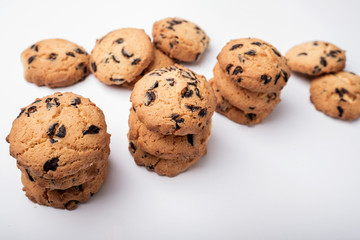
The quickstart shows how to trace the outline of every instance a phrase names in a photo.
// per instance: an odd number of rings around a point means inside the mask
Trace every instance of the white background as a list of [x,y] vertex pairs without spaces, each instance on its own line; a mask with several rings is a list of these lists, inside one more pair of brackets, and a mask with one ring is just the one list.
[[[311,40],[326,40],[346,50],[347,59],[346,70],[360,74],[359,1],[153,1],[0,1],[0,64],[1,74],[0,101],[1,105],[0,150],[0,239],[191,239],[360,239],[360,121],[346,122],[328,117],[316,110],[309,100],[309,80],[293,73],[281,96],[282,101],[268,118],[260,125],[249,127],[236,124],[218,114],[214,113],[212,137],[209,142],[207,155],[188,171],[173,178],[161,177],[135,164],[127,149],[128,143],[126,136],[128,129],[127,121],[130,107],[130,90],[103,85],[91,75],[84,81],[69,87],[55,90],[27,83],[23,77],[20,55],[23,50],[37,41],[49,38],[64,38],[83,46],[90,53],[97,39],[116,28],[129,27],[143,28],[150,36],[153,22],[167,16],[179,16],[194,22],[204,29],[211,39],[210,48],[198,63],[185,65],[210,79],[218,52],[231,39],[246,37],[258,37],[274,45],[283,54],[294,45]],[[108,132],[112,134],[109,172],[106,184],[87,204],[81,204],[76,211],[59,210],[34,204],[25,197],[15,159],[10,157],[5,139],[20,108],[30,104],[35,98],[51,94],[55,91],[71,91],[89,98],[104,111],[108,125]]]

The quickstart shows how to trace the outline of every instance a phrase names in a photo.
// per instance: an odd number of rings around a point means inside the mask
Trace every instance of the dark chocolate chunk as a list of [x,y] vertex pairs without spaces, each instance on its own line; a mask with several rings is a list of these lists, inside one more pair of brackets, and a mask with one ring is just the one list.
[[327,66],[327,62],[325,58],[323,57],[321,57],[320,60],[320,64],[324,66],[325,68]]
[[281,76],[281,73],[278,73],[275,77],[274,85],[276,85],[278,80]]
[[272,77],[265,74],[261,75],[261,81],[265,81],[264,82],[265,85],[269,83],[270,83],[270,82],[272,79]]
[[32,176],[31,177],[30,173],[28,169],[25,169],[28,176],[28,179],[33,182],[34,182],[34,180]]
[[79,54],[86,54],[86,52],[85,52],[81,49],[80,48],[76,48],[74,51]]
[[283,73],[284,77],[284,81],[287,82],[288,80],[288,73],[282,69],[281,72]]
[[197,88],[195,88],[195,93],[201,100],[202,98],[200,94],[200,90]]
[[155,76],[153,75],[160,76],[161,76],[161,74],[157,72],[152,72],[148,75],[151,76]]
[[344,58],[340,58],[336,61],[339,62],[344,61]]
[[186,71],[182,70],[181,72],[181,76],[185,78],[188,78],[192,79],[192,77],[190,73]]
[[97,70],[97,66],[95,62],[93,62],[92,61],[91,66],[94,72],[98,71]]
[[64,125],[61,125],[58,130],[57,134],[55,136],[59,137],[60,138],[64,138],[66,135],[66,129]]
[[194,143],[193,134],[188,134],[187,136],[187,140],[190,145],[193,146],[194,146]]
[[267,103],[270,103],[271,100],[275,100],[277,97],[277,93],[271,93],[267,94]]
[[136,151],[136,147],[133,142],[128,143],[130,144],[130,148],[134,154]]
[[194,112],[200,110],[201,108],[197,106],[191,105],[185,105],[186,108],[192,112]]
[[110,81],[117,82],[122,82],[127,81],[123,78],[112,78],[111,76]]
[[83,135],[92,134],[92,135],[94,134],[98,134],[100,130],[100,128],[94,125],[91,125],[87,130],[83,130]]
[[263,44],[259,42],[252,42],[251,45],[255,45],[260,46]]
[[272,47],[272,51],[279,57],[281,57],[281,54],[273,48]]
[[173,43],[172,42],[168,43],[170,44],[170,49],[174,48],[173,47]]
[[307,56],[308,54],[306,52],[302,52],[297,55],[298,56],[303,56],[301,55]]
[[316,74],[322,71],[322,69],[317,65],[316,65],[313,70],[312,73],[315,74]]
[[229,64],[226,66],[226,70],[229,75],[231,70],[231,69],[233,66],[233,64]]
[[170,116],[171,119],[174,120],[179,117],[179,114],[175,114],[177,113],[173,114]]
[[203,117],[207,115],[207,108],[203,108],[203,110],[202,108],[198,114],[199,117]]
[[158,87],[158,81],[154,81],[156,82],[148,89],[151,90],[152,90]]
[[142,60],[139,58],[135,58],[131,63],[131,65],[136,65]]
[[257,109],[256,108],[256,107],[247,107],[251,110]]
[[[83,69],[83,73],[86,74],[88,69],[87,69],[86,65]],[[82,78],[80,79],[82,80],[86,78],[84,77]]]
[[156,98],[156,97],[155,93],[151,91],[147,91],[144,95],[144,99],[143,102],[145,106],[149,106]]
[[347,91],[349,90],[344,89],[346,88],[342,88],[340,89],[336,88],[335,91],[340,97],[341,98],[343,98],[343,95],[349,92]]
[[196,62],[201,54],[200,51],[199,53],[197,53],[195,57],[195,60]]
[[50,60],[55,60],[57,58],[58,54],[54,53],[50,53],[49,57],[47,58]]
[[31,114],[36,112],[37,111],[37,107],[36,106],[32,106],[27,109],[27,112],[24,113],[29,117],[30,115]]
[[38,52],[38,46],[34,44],[34,45],[31,46],[31,50],[32,49],[37,52]]
[[238,84],[239,83],[243,80],[242,79],[241,77],[237,79]]
[[47,132],[46,132],[48,136],[53,136],[55,133],[56,125],[57,127],[58,123],[56,123],[52,124],[48,129]]
[[169,78],[165,80],[168,81],[170,86],[174,86],[175,82],[174,78]]
[[343,52],[340,50],[331,50],[326,56],[334,58],[338,57],[337,56],[337,54]]
[[134,54],[130,54],[127,52],[126,52],[124,48],[122,48],[122,52],[123,56],[124,56],[128,58],[132,57]]
[[243,70],[241,66],[236,66],[232,74],[232,75],[236,75],[243,72]]
[[51,144],[53,144],[57,142],[58,142],[58,140],[51,138],[49,140]]
[[116,63],[120,63],[120,61],[116,59],[117,58],[113,55],[112,54],[112,58]]
[[83,190],[83,186],[81,185],[77,185],[79,186],[74,186],[74,187],[77,191],[82,192]]
[[184,98],[184,97],[187,98],[191,97],[193,94],[193,90],[187,88],[187,87],[185,88],[184,88],[182,92],[181,97]]
[[344,110],[342,107],[338,106],[337,107],[338,112],[339,110],[339,115],[337,116],[342,117],[343,116]]
[[29,57],[28,60],[28,64],[31,64],[36,57],[36,55]]
[[75,57],[75,54],[72,52],[66,52],[67,57],[68,56]]
[[237,44],[233,45],[230,49],[230,51],[232,51],[238,48],[244,47],[243,46],[243,44]]
[[80,202],[76,200],[71,200],[65,204],[64,207],[67,209],[73,209],[74,208],[74,204],[75,206]]
[[82,62],[77,65],[76,70],[78,70],[84,67],[86,65],[84,64],[86,63]]
[[254,120],[256,118],[256,114],[252,113],[249,113],[245,115],[250,121]]
[[124,42],[124,39],[122,38],[120,38],[116,40],[115,39],[114,43],[120,44]]
[[317,46],[319,44],[317,43],[319,42],[315,41],[314,40],[313,45]]
[[82,102],[81,101],[79,97],[76,97],[76,98],[72,100],[70,104],[71,106],[75,106],[77,108],[76,104],[77,105],[78,105]]
[[45,162],[44,167],[43,165],[43,170],[46,172],[51,171],[49,170],[54,171],[57,169],[58,165],[59,159],[58,157],[53,157],[55,158],[52,158]]
[[250,50],[246,52],[243,54],[248,55],[255,56],[256,55],[256,51],[254,50]]

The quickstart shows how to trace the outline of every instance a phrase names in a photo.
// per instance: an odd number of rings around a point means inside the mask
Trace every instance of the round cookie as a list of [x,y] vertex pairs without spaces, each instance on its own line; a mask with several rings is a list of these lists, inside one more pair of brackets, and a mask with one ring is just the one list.
[[24,77],[28,82],[32,82],[39,86],[46,86],[51,88],[64,87],[69,86],[85,78],[90,73],[88,65],[89,61],[88,53],[83,48],[72,42],[62,39],[49,39],[47,40],[39,41],[22,52],[21,58],[24,69]]
[[332,117],[341,119],[346,120],[353,120],[357,119],[360,115],[360,77],[352,73],[343,71],[333,74],[329,74],[316,78],[311,81],[310,92],[310,100],[314,105],[317,110],[322,112]]
[[241,87],[234,83],[231,79],[227,78],[217,62],[213,70],[214,76],[213,80],[220,91],[222,96],[232,105],[237,108],[243,111],[255,113],[261,113],[270,109],[273,109],[280,101],[280,91],[271,93],[265,93],[253,92]]
[[150,131],[158,132],[164,135],[168,135],[172,134],[176,135],[199,134],[205,125],[207,125],[216,107],[216,99],[211,87],[205,78],[180,65],[176,65],[168,67],[157,69],[144,76],[141,80],[137,82],[131,95],[131,101],[139,119]]
[[126,82],[130,83],[149,65],[153,58],[153,46],[148,35],[144,31],[144,30],[132,28],[124,28],[113,31],[96,41],[96,45],[92,51],[90,58],[91,71],[99,81],[109,85],[120,85]]
[[154,49],[154,58],[148,67],[138,76],[137,76],[136,80],[135,80],[130,83],[125,82],[125,83],[121,85],[127,88],[132,89],[137,81],[141,79],[144,75],[158,68],[171,66],[175,64],[175,62],[170,58],[159,50],[155,48]]
[[175,17],[176,18],[166,18],[161,20],[154,23],[152,33],[155,46],[161,50],[165,53],[170,57],[181,61],[190,62],[198,60],[203,53],[209,45],[209,38],[202,29],[193,23],[183,19]]
[[163,135],[159,133],[150,131],[139,121],[137,117],[135,112],[131,108],[129,119],[129,134],[131,139],[136,139],[138,146],[145,151],[155,156],[160,158],[173,160],[174,159],[186,159],[193,158],[200,155],[200,154],[206,147],[207,142],[210,136],[211,130],[211,122],[205,127],[200,134],[189,134],[185,136],[167,135]]
[[303,43],[292,48],[285,54],[286,60],[287,58],[287,63],[292,71],[301,73],[306,74],[312,76],[316,76],[321,75],[325,73],[331,73],[340,71],[344,69],[346,60],[345,51],[330,43],[322,41],[312,41],[310,42]]
[[109,146],[110,140],[110,134],[107,133],[107,127],[103,112],[93,103],[88,99],[72,93],[56,93],[37,100],[23,109],[14,121],[10,132],[6,139],[10,144],[10,154],[16,159],[19,166],[29,170],[31,176],[57,180],[76,173],[83,169],[87,169],[93,164],[106,158],[110,152]]
[[62,190],[54,189],[52,190],[40,187],[33,182],[29,180],[28,176],[23,173],[21,177],[22,182],[24,186],[23,190],[28,198],[35,203],[42,205],[71,210],[74,210],[77,206],[78,203],[83,203],[88,201],[92,195],[98,192],[104,183],[106,179],[108,163],[106,160],[105,163],[99,170],[97,175],[91,180],[80,185],[74,186],[67,189]]
[[256,113],[247,113],[231,105],[221,94],[219,89],[216,85],[212,78],[210,82],[211,85],[214,89],[217,100],[217,104],[216,111],[221,114],[225,116],[231,120],[237,123],[250,126],[252,125],[261,123],[272,111],[274,109],[270,109],[265,111],[264,112],[255,114]]
[[270,93],[280,91],[286,84],[290,75],[290,70],[286,63],[286,59],[281,55],[277,49],[268,43],[259,39],[253,38],[244,38],[230,41],[223,48],[217,57],[219,63],[222,70],[225,72],[226,76],[232,80],[241,87],[242,87],[254,92],[263,92]]

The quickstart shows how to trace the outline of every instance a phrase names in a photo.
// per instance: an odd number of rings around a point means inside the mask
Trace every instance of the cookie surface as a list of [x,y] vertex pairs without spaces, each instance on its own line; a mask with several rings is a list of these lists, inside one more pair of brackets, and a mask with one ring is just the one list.
[[352,73],[343,71],[333,74],[329,74],[316,78],[311,81],[310,92],[310,100],[314,105],[317,110],[322,112],[332,117],[341,119],[346,120],[353,120],[357,119],[360,115],[360,77]]
[[22,52],[21,58],[24,69],[24,77],[28,82],[32,82],[39,86],[46,86],[52,88],[69,86],[85,78],[90,72],[88,65],[89,61],[88,53],[83,48],[72,42],[62,39],[49,39],[47,40],[39,41]]
[[110,134],[107,133],[107,127],[103,112],[93,103],[88,99],[72,93],[57,93],[39,99],[23,109],[14,121],[11,130],[6,140],[10,143],[10,153],[17,161],[18,165],[30,171],[31,176],[36,176],[54,180],[64,178],[65,176],[74,174],[80,170],[88,168],[93,164],[106,158],[109,154]]
[[150,154],[160,158],[173,160],[176,159],[185,159],[194,158],[200,155],[206,147],[211,131],[211,122],[207,125],[204,128],[200,134],[189,134],[185,136],[167,135],[163,135],[159,133],[150,131],[144,126],[138,119],[135,112],[131,108],[129,119],[129,138],[136,140],[139,147]]
[[216,85],[212,78],[210,82],[211,85],[214,89],[217,100],[217,104],[216,111],[217,112],[225,116],[231,120],[237,123],[250,126],[252,125],[261,123],[272,111],[272,109],[267,110],[261,113],[247,113],[235,107],[228,102],[221,94],[219,89]]
[[144,30],[132,28],[123,28],[111,32],[106,35],[97,41],[95,46],[91,53],[90,60],[91,71],[99,81],[109,85],[120,85],[125,82],[130,83],[149,65],[153,58],[153,46],[148,35],[144,31]]
[[176,18],[166,18],[161,20],[154,23],[152,33],[154,41],[155,46],[172,58],[182,61],[190,62],[195,61],[200,57],[209,45],[209,38],[204,31],[195,24],[186,20],[180,18],[174,17]]
[[190,70],[180,65],[176,65],[165,68],[161,68],[151,72],[144,76],[135,86],[130,99],[140,121],[151,131],[159,132],[164,135],[168,135],[172,134],[176,135],[199,134],[212,116],[216,106],[216,99],[211,87],[204,77],[196,74]]
[[80,185],[74,186],[70,188],[62,190],[53,189],[53,190],[48,189],[40,187],[33,182],[29,180],[28,176],[23,173],[21,177],[22,182],[24,186],[23,191],[25,191],[25,195],[32,201],[41,205],[50,206],[56,208],[60,208],[64,209],[73,210],[76,208],[78,203],[83,203],[89,200],[91,196],[99,191],[101,187],[104,183],[106,179],[108,163],[106,160],[104,165],[100,168],[96,176],[91,180]]
[[231,79],[227,78],[217,62],[213,70],[214,76],[213,80],[216,84],[219,89],[221,94],[230,104],[239,109],[246,112],[259,113],[272,109],[280,102],[280,91],[271,93],[260,93],[251,91],[241,87],[234,83]]
[[253,38],[244,38],[230,41],[223,48],[217,57],[219,63],[221,68],[225,73],[227,77],[234,81],[240,86],[254,92],[267,92],[267,93],[280,91],[286,84],[290,75],[290,70],[286,63],[286,59],[281,55],[277,49],[268,43],[259,39]]
[[321,75],[325,73],[329,73],[341,71],[345,66],[346,59],[345,52],[336,46],[330,43],[322,41],[311,41],[295,46],[288,51],[285,55],[288,64],[291,70],[297,72],[305,74],[312,76],[316,76]]

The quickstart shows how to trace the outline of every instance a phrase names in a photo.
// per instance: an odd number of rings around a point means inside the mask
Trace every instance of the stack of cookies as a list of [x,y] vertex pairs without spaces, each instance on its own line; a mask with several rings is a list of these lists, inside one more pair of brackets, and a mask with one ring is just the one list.
[[105,181],[108,163],[110,136],[107,132],[107,127],[103,113],[99,108],[88,99],[72,93],[54,93],[56,94],[37,99],[28,106],[22,109],[19,115],[14,121],[10,133],[6,139],[10,144],[10,153],[17,161],[17,165],[22,173],[21,177],[27,197],[33,202],[57,208],[76,209],[78,202],[85,202],[100,189]]
[[214,78],[210,82],[215,92],[217,99],[217,112],[240,124],[249,125],[260,123],[268,116],[280,101],[280,91],[286,84],[290,75],[290,71],[285,59],[276,48],[266,42],[259,39],[251,38],[246,38],[229,41],[221,51],[217,57],[218,61],[214,68]]
[[180,65],[176,65],[168,67],[156,69],[143,77],[135,86],[131,95],[132,108],[130,111],[128,140],[129,138],[129,149],[137,164],[144,166],[160,175],[173,176],[184,171],[197,162],[199,158],[206,153],[206,147],[211,131],[211,118],[216,106],[216,98],[210,85],[205,78]]

